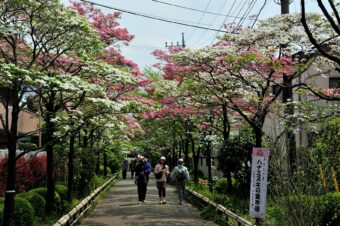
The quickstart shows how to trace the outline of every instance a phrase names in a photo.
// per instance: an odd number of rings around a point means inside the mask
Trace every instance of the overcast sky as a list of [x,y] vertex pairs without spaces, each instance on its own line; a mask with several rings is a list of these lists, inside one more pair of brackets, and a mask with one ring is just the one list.
[[[140,13],[165,18],[170,20],[193,24],[204,27],[210,27],[215,29],[219,29],[223,23],[238,23],[240,19],[235,19],[235,17],[241,17],[244,15],[257,15],[266,0],[159,0],[159,1],[204,11],[212,12],[230,16],[229,17],[217,16],[212,14],[192,11],[159,3],[151,0],[91,0],[92,2]],[[141,69],[156,62],[154,57],[150,53],[156,49],[165,49],[165,42],[176,44],[177,41],[181,42],[181,33],[184,32],[185,39],[187,47],[195,49],[210,44],[216,36],[217,31],[210,31],[168,23],[128,14],[123,12],[120,22],[121,26],[127,28],[135,37],[130,46],[122,48],[124,55],[138,64]],[[258,19],[263,19],[280,14],[280,6],[274,2],[279,0],[268,0]],[[307,11],[319,12],[319,9],[315,0],[307,0],[306,5]],[[291,14],[300,10],[300,0],[294,0],[290,7]],[[252,25],[253,20],[244,20],[242,24],[246,26]],[[102,8],[104,12],[110,12],[111,10]],[[63,3],[68,4],[68,0],[61,0]]]

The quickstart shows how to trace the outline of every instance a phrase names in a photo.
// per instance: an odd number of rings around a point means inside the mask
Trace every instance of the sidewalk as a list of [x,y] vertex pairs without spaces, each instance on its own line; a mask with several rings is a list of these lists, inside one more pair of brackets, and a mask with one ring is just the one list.
[[146,200],[146,204],[138,204],[137,188],[132,179],[121,180],[115,184],[111,190],[105,197],[85,219],[83,220],[81,225],[88,226],[122,226],[127,225],[150,226],[206,226],[217,225],[212,222],[207,221],[200,217],[200,211],[189,203],[184,203],[184,205],[179,205],[178,196],[174,186],[167,185],[167,204],[159,204],[159,200],[155,181],[152,173],[150,176],[151,179],[148,185]]

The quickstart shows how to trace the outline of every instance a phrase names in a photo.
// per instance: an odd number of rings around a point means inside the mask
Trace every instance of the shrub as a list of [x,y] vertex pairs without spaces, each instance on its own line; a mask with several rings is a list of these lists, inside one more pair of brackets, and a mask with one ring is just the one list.
[[26,199],[28,200],[34,209],[35,213],[35,215],[40,217],[43,218],[45,217],[45,201],[44,197],[43,197],[37,193],[29,193],[29,194]]
[[211,220],[220,225],[223,225],[224,219],[224,217],[220,214],[217,212],[215,208],[209,205],[203,209],[200,215],[205,219]]
[[0,225],[3,225],[3,221],[2,223],[3,217],[2,218],[3,215],[4,203],[4,199],[2,198],[0,198]]
[[217,180],[215,184],[214,189],[217,191],[215,192],[222,193],[226,193],[227,191],[227,180],[226,178],[222,178],[218,180]]
[[[23,192],[29,189],[37,186],[45,179],[46,173],[46,156],[35,156],[30,158],[22,157],[16,161],[16,166],[17,170],[16,173],[16,187],[19,192]],[[5,190],[6,181],[7,173],[7,158],[0,160],[0,193],[4,194]]]
[[56,191],[59,195],[61,200],[62,201],[67,199],[67,186],[61,184],[57,184],[56,187]]
[[[225,178],[220,178],[222,179],[218,179],[215,183],[214,188],[216,191],[216,192],[221,193],[227,193],[227,179]],[[232,179],[232,184],[234,189],[237,189],[239,185],[237,180],[233,178]]]
[[[43,197],[44,199],[46,198],[47,188],[45,187],[39,187],[41,188],[36,188],[29,191],[29,193],[36,193]],[[56,191],[55,193],[54,200],[54,210],[59,211],[61,210],[61,200],[59,195]]]
[[[99,173],[100,175],[104,175],[104,167],[102,164],[100,167]],[[105,169],[107,169],[107,174],[111,174],[111,168],[109,166]]]
[[14,217],[13,215],[14,224],[12,225],[21,226],[29,226],[33,225],[34,217],[34,210],[32,206],[29,201],[25,199],[20,197],[16,197],[15,199],[14,212]]
[[116,157],[114,157],[110,159],[108,163],[108,165],[111,171],[111,173],[116,173],[120,168],[120,164],[121,164],[120,160]]
[[331,226],[335,226],[340,225],[340,194],[336,193],[329,193],[322,197],[321,200],[320,207],[321,211],[320,216],[320,225]]
[[[198,169],[197,173],[199,178],[204,178],[204,172],[202,170]],[[194,171],[192,170],[191,169],[190,174],[193,178],[194,174]]]

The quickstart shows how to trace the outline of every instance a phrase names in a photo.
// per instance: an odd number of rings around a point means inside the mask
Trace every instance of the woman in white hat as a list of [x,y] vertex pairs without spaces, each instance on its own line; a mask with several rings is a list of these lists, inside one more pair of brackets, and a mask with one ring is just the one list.
[[156,183],[160,200],[160,204],[166,204],[166,199],[165,201],[166,193],[166,188],[167,176],[169,173],[169,167],[166,165],[165,164],[166,159],[163,155],[159,160],[159,163],[155,166],[154,170],[154,174],[156,178]]

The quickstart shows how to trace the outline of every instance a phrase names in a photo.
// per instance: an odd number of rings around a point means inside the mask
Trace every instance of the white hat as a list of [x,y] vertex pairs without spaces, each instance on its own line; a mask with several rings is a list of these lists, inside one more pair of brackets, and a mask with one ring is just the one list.
[[181,158],[179,159],[178,160],[179,163],[183,163],[183,159]]
[[159,158],[161,159],[159,160],[164,160],[165,162],[166,158],[163,156]]

